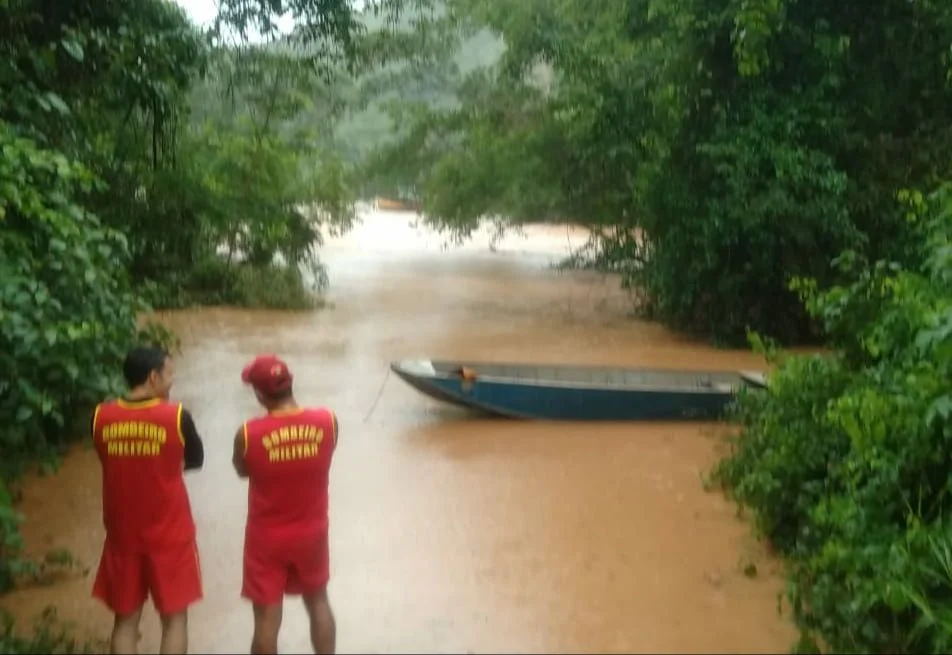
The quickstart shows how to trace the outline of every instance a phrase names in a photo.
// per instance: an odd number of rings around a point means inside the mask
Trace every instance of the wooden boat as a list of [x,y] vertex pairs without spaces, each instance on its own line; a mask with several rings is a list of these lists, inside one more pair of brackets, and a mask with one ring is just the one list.
[[524,419],[593,421],[674,420],[708,419],[720,417],[741,388],[765,388],[766,379],[763,373],[751,371],[689,371],[658,369],[624,369],[620,368],[421,360],[404,360],[391,363],[391,370],[416,390],[438,400],[499,416]]

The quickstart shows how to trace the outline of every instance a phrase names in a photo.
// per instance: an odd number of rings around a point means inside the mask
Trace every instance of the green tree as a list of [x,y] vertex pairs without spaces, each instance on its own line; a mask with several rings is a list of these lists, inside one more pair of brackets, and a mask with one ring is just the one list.
[[447,5],[458,26],[489,26],[505,42],[505,53],[491,72],[473,72],[459,90],[456,107],[421,107],[400,116],[401,140],[376,156],[371,171],[398,185],[414,187],[431,222],[464,234],[487,212],[517,222],[565,217],[596,227],[595,250],[648,299],[643,309],[669,325],[726,340],[737,340],[751,326],[789,342],[815,337],[815,324],[786,286],[791,276],[802,275],[833,283],[839,278],[829,262],[846,246],[872,257],[903,257],[910,238],[894,196],[896,188],[930,186],[948,172],[950,89],[946,73],[952,21],[949,5],[891,0],[871,12],[866,3],[701,0],[666,2],[648,0],[592,5],[570,0],[503,5],[492,0],[458,0]]

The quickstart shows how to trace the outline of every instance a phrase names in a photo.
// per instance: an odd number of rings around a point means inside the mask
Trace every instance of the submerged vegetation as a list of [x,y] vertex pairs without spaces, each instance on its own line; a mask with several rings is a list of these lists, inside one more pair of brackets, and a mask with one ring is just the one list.
[[[317,255],[324,235],[354,224],[356,199],[379,193],[417,202],[429,223],[465,239],[485,217],[510,226],[540,220],[582,223],[594,234],[576,261],[620,273],[647,317],[718,342],[828,343],[832,355],[787,356],[776,345],[767,349],[778,365],[767,394],[744,396],[737,409],[743,431],[713,477],[752,515],[757,529],[789,560],[789,598],[803,635],[799,648],[839,652],[947,653],[952,635],[952,521],[947,496],[952,484],[950,239],[952,235],[952,4],[935,0],[742,0],[633,0],[622,2],[459,0],[386,0],[357,12],[346,0],[222,0],[216,25],[201,31],[169,0],[51,3],[34,0],[1,0],[0,107],[0,420],[0,592],[26,574],[13,504],[18,477],[30,463],[53,461],[69,435],[81,432],[90,404],[115,389],[117,362],[134,340],[172,338],[154,325],[141,335],[135,318],[151,308],[209,304],[310,308],[326,280]],[[297,21],[291,34],[277,34],[273,20],[289,11]],[[0,645],[29,652],[8,630]]]
[[55,610],[49,607],[35,621],[31,635],[26,637],[16,631],[12,618],[0,615],[0,652],[12,654],[65,655],[102,653],[108,652],[108,643],[103,643],[94,639],[77,639],[74,626],[60,620]]

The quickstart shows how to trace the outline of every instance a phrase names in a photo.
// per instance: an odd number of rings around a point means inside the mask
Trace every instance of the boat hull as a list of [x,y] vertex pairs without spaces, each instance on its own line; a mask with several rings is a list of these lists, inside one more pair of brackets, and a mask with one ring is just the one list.
[[[686,381],[682,388],[637,388],[616,385],[575,382],[568,380],[511,379],[498,375],[480,376],[480,369],[502,368],[507,365],[462,364],[457,367],[461,370],[471,368],[476,374],[471,378],[452,372],[453,366],[445,363],[435,366],[427,360],[393,362],[390,367],[398,376],[418,391],[437,400],[498,416],[523,419],[569,421],[705,420],[722,417],[740,388],[746,386],[760,386],[755,374],[748,375],[701,372],[650,372],[690,381],[693,377],[701,381],[693,389]],[[619,369],[600,369],[608,372],[606,376],[619,378],[627,373]],[[716,375],[716,384],[702,385],[704,379]],[[569,379],[579,369],[559,368],[559,372],[567,370]]]

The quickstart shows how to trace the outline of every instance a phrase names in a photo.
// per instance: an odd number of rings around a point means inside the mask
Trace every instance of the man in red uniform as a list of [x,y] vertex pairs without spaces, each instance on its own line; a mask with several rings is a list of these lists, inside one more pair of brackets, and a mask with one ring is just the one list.
[[315,653],[335,653],[336,626],[326,591],[330,575],[328,536],[328,493],[329,473],[338,435],[338,423],[331,409],[298,407],[292,392],[292,376],[286,364],[274,355],[264,355],[254,359],[242,372],[242,381],[252,386],[259,403],[268,411],[265,415],[246,421],[234,436],[233,464],[238,475],[249,480],[248,511],[245,538],[242,596],[252,601],[255,622],[251,653],[276,653],[285,595],[301,595],[310,620],[311,640]]
[[106,534],[101,560],[92,593],[109,607],[116,616],[111,639],[111,653],[136,653],[142,609],[147,597],[151,595],[162,622],[161,653],[187,653],[187,608],[203,597],[195,527],[182,471],[202,468],[204,449],[190,413],[179,403],[169,402],[168,395],[174,379],[173,361],[163,349],[139,347],[127,353],[123,370],[129,390],[124,397],[98,405],[90,426],[102,469],[103,518]]

